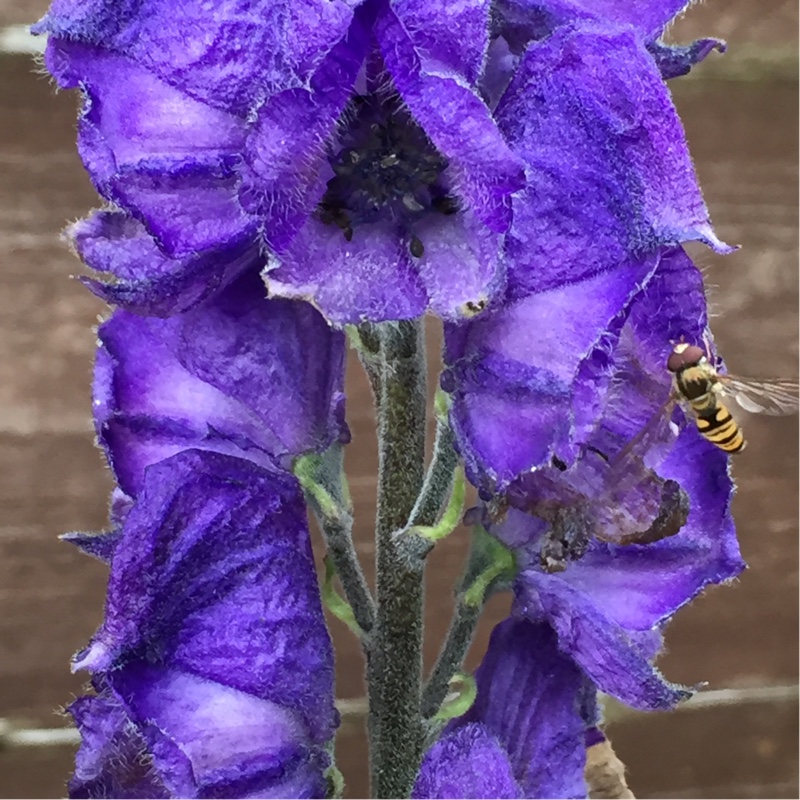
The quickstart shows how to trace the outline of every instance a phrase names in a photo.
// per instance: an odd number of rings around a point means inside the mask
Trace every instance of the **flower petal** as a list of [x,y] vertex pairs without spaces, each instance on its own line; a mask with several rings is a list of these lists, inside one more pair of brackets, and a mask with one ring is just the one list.
[[522,798],[526,796],[514,777],[507,753],[485,726],[472,722],[444,736],[429,749],[423,759],[411,797],[420,799],[425,798],[444,800],[451,798]]
[[184,314],[162,320],[117,311],[100,329],[94,394],[96,427],[123,490],[131,496],[137,495],[145,466],[189,447],[200,447],[239,455],[268,466],[278,457],[325,450],[333,441],[346,441],[349,433],[342,419],[344,359],[344,336],[330,329],[319,314],[306,304],[266,299],[258,275],[250,274],[238,280],[209,302]]
[[694,65],[704,60],[712,51],[716,50],[720,53],[725,53],[727,46],[725,42],[719,39],[711,38],[699,39],[688,45],[669,45],[659,41],[654,42],[648,45],[648,49],[654,57],[664,79],[669,79],[681,76],[689,73]]
[[55,0],[48,14],[32,29],[36,33],[51,33],[51,40],[75,40],[128,55],[171,85],[204,102],[244,116],[252,106],[274,92],[303,85],[332,46],[347,32],[357,0],[226,0],[214,4],[212,14],[203,2],[192,0],[177,5],[169,0],[146,0],[140,3],[73,0]]
[[287,250],[269,260],[263,277],[271,296],[310,300],[334,325],[356,324],[365,320],[377,321],[413,318],[423,314],[427,305],[427,298],[422,279],[413,265],[408,248],[392,224],[382,223],[360,225],[349,243],[340,229],[334,225],[326,225],[312,217],[306,223]]
[[[322,751],[310,744],[302,720],[290,710],[280,705],[191,674],[137,662],[132,662],[108,675],[108,680],[116,695],[123,700],[131,722],[140,729],[152,752],[154,766],[170,785],[174,796],[182,796],[187,788],[173,779],[187,770],[196,796],[279,797],[324,797],[327,788],[324,776],[327,760]],[[187,761],[188,769],[175,761]]]
[[446,320],[456,321],[474,316],[494,299],[501,296],[505,287],[505,275],[502,251],[502,237],[492,232],[469,212],[444,217],[429,215],[415,225],[414,232],[424,246],[424,254],[414,262],[427,293],[431,310]]
[[147,762],[147,745],[140,733],[131,725],[121,706],[110,697],[98,696],[85,696],[77,699],[67,709],[73,718],[81,736],[81,743],[76,756],[75,771],[68,784],[69,798],[168,798],[170,794],[155,770]]
[[579,697],[583,691],[584,679],[574,662],[560,651],[555,633],[548,624],[534,624],[525,619],[508,619],[495,627],[484,659],[476,674],[478,693],[476,701],[467,713],[452,724],[454,730],[467,723],[481,723],[496,737],[509,755],[514,775],[525,793],[523,797],[585,797],[586,791],[583,773],[585,760],[584,722],[579,712]]
[[136,505],[129,512],[112,564],[104,623],[86,649],[76,656],[72,668],[106,672],[145,652],[150,661],[204,678],[293,710],[302,718],[312,741],[321,745],[330,739],[338,719],[333,704],[333,655],[323,617],[302,496],[295,480],[286,474],[268,472],[247,461],[204,451],[186,451],[148,468]]
[[239,197],[243,207],[263,219],[263,234],[272,249],[280,252],[285,249],[316,207],[325,192],[324,170],[328,165],[327,145],[336,131],[347,103],[353,94],[355,83],[371,42],[364,14],[358,13],[346,37],[334,47],[316,71],[308,87],[291,89],[272,96],[258,109],[246,147]]
[[255,241],[246,237],[221,250],[208,251],[200,255],[174,259],[165,255],[140,222],[119,211],[98,210],[89,217],[71,225],[67,232],[81,258],[90,268],[114,276],[114,282],[102,282],[93,278],[81,279],[93,292],[107,302],[140,314],[166,316],[187,310],[227,285],[247,269],[257,267],[262,259]]
[[562,575],[564,580],[582,593],[614,623],[631,630],[648,630],[665,621],[709,585],[730,581],[744,569],[729,508],[733,488],[727,469],[727,457],[717,448],[705,442],[695,430],[687,428],[678,439],[669,456],[659,467],[659,474],[678,482],[691,499],[688,520],[677,534],[652,544],[623,547],[597,543],[579,560],[571,564]]
[[[570,438],[577,420],[581,430],[591,426],[585,417],[596,419],[600,398],[592,396],[604,388],[602,383],[591,384],[580,368],[596,350],[607,351],[618,334],[628,305],[653,270],[652,258],[595,275],[589,279],[526,297],[494,313],[445,331],[447,369],[441,381],[444,388],[452,392],[451,423],[471,477],[480,487],[500,489],[531,468],[548,463],[555,449],[561,458],[569,458]],[[580,388],[580,397],[573,402],[574,387]]]
[[255,235],[255,223],[239,206],[235,189],[238,180],[233,167],[244,144],[245,121],[196,101],[165,83],[130,59],[66,40],[54,40],[48,45],[47,62],[50,70],[64,87],[80,86],[86,96],[79,124],[79,152],[99,192],[139,218],[169,256],[180,258],[204,249],[222,247]]
[[450,70],[436,71],[418,55],[414,42],[396,13],[387,5],[379,14],[375,32],[386,67],[399,93],[413,116],[439,151],[449,162],[448,172],[456,194],[491,231],[504,234],[511,221],[511,194],[524,186],[523,168],[519,159],[509,148],[494,121],[489,110],[474,90]]
[[595,21],[609,23],[623,27],[631,26],[640,38],[648,42],[658,37],[668,23],[688,6],[692,0],[642,0],[632,3],[625,0],[501,0],[502,14],[515,22],[517,27],[527,28],[528,39],[544,37],[559,26],[577,22]]
[[59,538],[76,546],[84,553],[97,559],[109,565],[121,537],[121,532],[116,530],[108,532],[93,534],[78,532],[63,534]]
[[700,240],[722,253],[731,250],[714,236],[690,159],[680,121],[653,60],[631,30],[617,31],[589,25],[579,28],[562,28],[528,49],[496,113],[499,126],[527,166],[528,187],[514,202],[514,222],[508,238],[510,290],[518,296],[598,273],[629,257],[688,240]]
[[[466,0],[466,2],[454,3],[447,0],[392,0],[391,6],[403,26],[411,38],[426,73],[447,72],[460,76],[474,86],[483,70],[488,46],[491,4],[486,0]],[[458,30],[458,37],[452,34]]]
[[636,708],[651,710],[671,708],[691,695],[691,690],[668,683],[650,663],[651,653],[640,645],[637,636],[631,635],[620,625],[606,615],[604,609],[597,606],[592,598],[563,578],[562,574],[546,574],[530,567],[519,574],[517,601],[522,613],[534,622],[548,622],[556,631],[560,650],[572,657],[599,689]]

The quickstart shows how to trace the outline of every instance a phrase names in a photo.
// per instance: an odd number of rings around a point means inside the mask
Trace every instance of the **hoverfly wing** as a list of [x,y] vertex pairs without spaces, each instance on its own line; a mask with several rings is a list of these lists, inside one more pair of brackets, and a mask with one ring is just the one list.
[[724,392],[735,399],[739,406],[751,413],[759,413],[776,416],[790,415],[798,412],[798,382],[784,379],[749,379],[725,374],[718,376]]

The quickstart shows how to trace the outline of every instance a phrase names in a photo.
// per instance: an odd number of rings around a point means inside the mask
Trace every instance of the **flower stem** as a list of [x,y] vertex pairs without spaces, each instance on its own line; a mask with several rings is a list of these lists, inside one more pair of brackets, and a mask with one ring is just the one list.
[[379,416],[379,476],[376,536],[377,560],[377,613],[368,663],[369,721],[372,791],[375,798],[400,798],[409,796],[421,760],[424,734],[420,712],[423,588],[423,559],[406,559],[392,536],[394,532],[405,527],[414,507],[423,482],[425,431],[425,361],[423,331],[421,321],[381,325],[381,361]]
[[421,707],[423,718],[430,719],[437,713],[447,693],[451,679],[461,668],[470,645],[485,602],[495,584],[513,570],[513,561],[508,559],[504,548],[481,529],[475,527],[467,565],[458,586],[456,608],[444,643],[423,692]]
[[408,521],[409,526],[430,526],[435,523],[453,480],[455,468],[458,462],[458,456],[454,448],[454,440],[445,409],[444,416],[439,416],[434,444],[433,456],[425,478],[424,485]]
[[343,454],[341,446],[334,446],[324,453],[304,456],[296,460],[293,466],[294,473],[303,487],[308,502],[315,514],[327,545],[329,556],[341,583],[355,621],[362,635],[362,644],[368,645],[364,636],[368,635],[374,623],[375,605],[361,567],[352,537],[353,517],[349,493],[343,470]]

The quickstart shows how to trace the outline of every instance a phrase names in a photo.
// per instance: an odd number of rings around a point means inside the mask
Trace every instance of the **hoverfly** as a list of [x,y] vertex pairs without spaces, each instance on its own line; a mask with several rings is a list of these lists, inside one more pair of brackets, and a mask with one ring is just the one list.
[[[741,452],[747,444],[743,434],[720,395],[729,395],[746,411],[771,415],[788,415],[798,412],[798,383],[783,379],[761,380],[746,379],[718,372],[702,348],[681,342],[675,345],[667,361],[667,369],[673,376],[673,390],[667,404],[670,412],[677,401],[689,410],[703,438],[730,454]],[[663,413],[667,416],[666,407]]]

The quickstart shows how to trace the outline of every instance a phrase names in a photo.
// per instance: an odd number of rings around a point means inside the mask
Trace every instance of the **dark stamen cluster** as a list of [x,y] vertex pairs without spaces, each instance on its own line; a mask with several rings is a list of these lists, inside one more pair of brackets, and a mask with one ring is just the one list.
[[401,108],[398,101],[370,95],[354,97],[351,109],[345,114],[346,127],[338,142],[339,150],[328,159],[335,174],[328,182],[327,190],[318,208],[319,217],[324,223],[338,225],[348,242],[352,239],[354,226],[384,218],[395,222],[406,234],[410,253],[417,259],[424,254],[424,245],[412,231],[413,223],[431,210],[448,215],[458,211],[458,204],[442,184],[441,177],[447,163],[407,112]]

